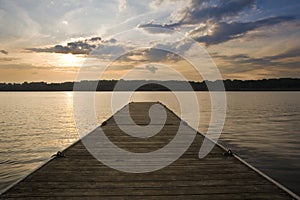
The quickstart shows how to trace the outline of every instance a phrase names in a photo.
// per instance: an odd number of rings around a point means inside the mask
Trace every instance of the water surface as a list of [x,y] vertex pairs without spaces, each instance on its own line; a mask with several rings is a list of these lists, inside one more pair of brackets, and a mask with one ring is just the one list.
[[[227,115],[225,125],[221,137],[220,142],[235,152],[247,161],[287,187],[300,195],[300,128],[299,124],[300,116],[300,92],[227,92]],[[66,147],[78,139],[73,113],[73,92],[1,92],[0,98],[0,190],[31,171],[51,157],[54,153]],[[133,95],[132,101],[159,101],[165,104],[177,114],[181,116],[180,106],[174,95],[169,92],[138,92]],[[111,104],[111,92],[97,92],[95,106],[99,124],[112,115]],[[200,125],[198,130],[205,134],[210,120],[210,100],[208,92],[197,92],[200,108]],[[84,115],[85,108],[83,105],[81,119],[85,125],[84,129],[88,132],[95,127],[90,123],[89,116]],[[193,122],[196,111],[192,108],[181,117],[189,123]]]

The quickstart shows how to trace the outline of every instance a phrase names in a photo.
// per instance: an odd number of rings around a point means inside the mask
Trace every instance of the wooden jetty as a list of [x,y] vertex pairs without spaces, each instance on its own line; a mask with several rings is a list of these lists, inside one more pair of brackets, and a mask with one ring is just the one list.
[[[53,158],[2,193],[0,197],[2,199],[91,199],[299,199],[299,197],[273,180],[251,166],[242,160],[237,156],[224,156],[225,150],[221,145],[216,145],[210,153],[203,159],[199,159],[198,155],[204,136],[198,133],[193,142],[185,153],[177,160],[168,166],[156,171],[145,173],[127,173],[113,169],[103,164],[91,155],[80,140],[70,146],[63,151],[64,157],[59,157]],[[181,121],[172,111],[166,108],[167,116],[167,120],[162,130],[156,135],[150,138],[138,138],[127,135],[118,127],[113,117],[109,118],[101,127],[109,139],[117,145],[122,148],[132,152],[150,152],[163,147],[174,137]],[[137,124],[146,125],[149,123],[148,111],[153,102],[130,103],[129,106],[131,116]],[[93,132],[85,137],[93,137]],[[123,112],[117,112],[116,115]]]

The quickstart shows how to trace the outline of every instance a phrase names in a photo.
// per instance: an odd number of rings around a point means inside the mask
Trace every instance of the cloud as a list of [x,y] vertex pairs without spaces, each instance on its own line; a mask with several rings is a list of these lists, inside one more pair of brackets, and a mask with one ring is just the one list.
[[124,50],[122,46],[115,44],[117,41],[116,39],[104,40],[101,39],[101,37],[94,37],[83,40],[77,41],[67,43],[67,45],[61,45],[59,44],[51,47],[45,48],[27,48],[26,50],[37,52],[62,53],[67,54],[70,54],[68,53],[75,54],[88,54],[94,51],[98,53],[109,54],[113,53],[117,53]]
[[175,28],[181,25],[180,23],[164,24],[159,24],[151,22],[143,24],[140,24],[136,27],[139,28],[140,28],[150,33],[155,34],[160,34],[158,33],[165,34],[169,34],[173,32],[167,29],[169,29],[173,30]]
[[[213,4],[208,0],[192,0],[189,5],[185,8],[173,13],[171,17],[176,21],[175,23],[163,24],[156,24],[152,22],[147,23],[138,25],[138,28],[164,28],[172,29],[179,26],[203,23],[204,22],[211,19],[218,20],[222,19],[225,17],[234,16],[245,9],[250,7],[255,4],[255,0],[235,0],[219,1],[217,5]],[[155,31],[151,32],[151,29],[148,31],[151,33],[156,33]],[[162,2],[158,1],[157,3],[159,4]]]
[[[221,55],[216,53],[212,54],[213,59],[214,58],[218,58],[225,61],[231,65],[235,65],[233,66],[236,70],[240,71],[244,69],[253,68],[258,69],[256,68],[281,67],[287,69],[295,69],[299,68],[300,64],[300,48],[295,48],[286,51],[282,53],[271,56],[255,57],[255,58],[245,54],[227,55]],[[290,62],[285,60],[290,59]]]
[[102,58],[104,55],[108,56],[112,56],[112,57],[123,54],[126,50],[126,49],[123,45],[119,44],[104,43],[99,45],[98,45],[96,49],[95,47],[91,53],[91,55],[97,56]]
[[269,56],[254,57],[246,54],[227,55],[223,55],[216,53],[211,54],[213,58],[216,62],[224,78],[237,79],[249,79],[282,77],[299,77],[300,73],[299,67],[300,65],[300,57],[295,57],[287,52],[284,52],[280,54],[274,55],[274,57],[284,57],[284,59],[292,58],[289,61],[277,59],[273,59]]
[[120,57],[117,60],[123,63],[129,63],[133,65],[141,63],[153,63],[168,62],[168,63],[172,62],[174,63],[182,60],[182,58],[178,55],[172,52],[172,48],[168,51],[161,49],[162,44],[157,46],[153,46],[152,48],[148,48],[135,50],[129,51],[124,54]]
[[7,55],[8,53],[8,51],[4,50],[0,50],[0,53]]
[[20,58],[8,57],[4,57],[6,58],[0,58],[0,61],[7,62],[18,60],[20,60]]
[[248,22],[244,23],[236,22],[229,23],[223,22],[217,23],[212,26],[214,26],[211,35],[203,33],[204,29],[205,28],[199,28],[195,29],[189,33],[190,36],[197,41],[205,43],[207,45],[217,44],[229,41],[243,36],[248,32],[259,28],[264,27],[275,25],[284,22],[290,21],[295,19],[294,17],[288,16],[281,16],[277,17],[273,17],[253,22]]
[[176,61],[181,60],[181,57],[176,54],[173,53],[162,49],[161,50],[159,46],[155,46],[157,47],[150,48],[143,51],[142,53],[145,58],[146,61],[155,62],[160,62],[167,61],[171,62],[172,61]]
[[42,69],[40,70],[46,69],[50,70],[57,69],[60,67],[55,68],[57,67],[47,66],[40,66],[31,64],[23,63],[16,63],[4,64],[0,63],[0,67],[1,71],[3,69],[22,70],[29,70],[38,69],[36,70]]
[[189,6],[186,8],[172,15],[177,19],[179,19],[180,24],[198,24],[199,22],[203,22],[210,19],[216,20],[220,20],[226,17],[230,17],[238,15],[239,13],[247,8],[249,8],[255,4],[255,0],[236,0],[218,1],[218,4],[213,4],[211,1],[207,0],[192,0]]
[[162,50],[150,48],[146,48],[148,49],[141,49],[127,52],[127,53],[123,55],[118,59],[124,62],[137,62],[135,63],[142,62],[159,62],[165,59],[166,57],[166,52]]
[[300,57],[300,48],[295,48],[288,50],[280,54],[279,54],[273,56],[269,56],[265,58],[268,58],[270,60],[275,60],[284,59],[293,58]]
[[[167,53],[165,53],[166,57],[173,58],[169,60],[171,60],[178,61],[182,59],[180,55],[184,55],[191,47],[195,42],[193,40],[189,39],[183,39],[178,41],[174,40],[174,42],[165,42],[164,44],[158,43],[153,46],[153,49],[161,49],[161,51],[165,49]],[[169,52],[169,53],[167,52],[168,50]]]
[[144,67],[146,68],[144,69],[146,69],[153,73],[157,73],[155,72],[159,69],[157,67],[148,65]]
[[219,0],[192,0],[186,8],[173,12],[169,17],[169,23],[162,24],[151,22],[140,24],[136,27],[143,29],[148,32],[153,34],[162,33],[170,33],[167,29],[184,31],[195,40],[201,43],[205,43],[207,45],[212,45],[221,43],[238,38],[243,37],[248,32],[257,29],[289,21],[296,19],[292,16],[275,16],[259,20],[247,22],[248,21],[236,21],[242,18],[243,14],[250,10],[255,11],[256,5],[256,0],[229,0],[225,1]]
[[111,61],[117,59],[118,55],[121,55],[127,51],[130,47],[131,46],[119,43],[118,43],[116,39],[112,38],[108,40],[104,40],[99,37],[94,37],[83,40],[82,40],[70,42],[65,45],[58,44],[54,46],[45,48],[29,48],[25,49],[28,50],[36,52],[56,53],[67,54],[84,55],[88,55],[94,58],[107,61],[109,60]]

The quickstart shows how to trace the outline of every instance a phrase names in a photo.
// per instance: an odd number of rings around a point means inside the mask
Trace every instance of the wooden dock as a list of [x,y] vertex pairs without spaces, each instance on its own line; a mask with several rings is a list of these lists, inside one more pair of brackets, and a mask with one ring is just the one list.
[[[193,142],[186,152],[177,160],[170,165],[157,171],[145,173],[128,173],[119,171],[111,168],[103,164],[93,157],[86,149],[81,140],[75,143],[63,151],[65,157],[58,158],[53,158],[33,172],[6,190],[0,197],[2,199],[64,199],[68,198],[73,199],[298,199],[299,197],[283,187],[246,163],[236,156],[224,156],[225,149],[218,145],[203,159],[199,159],[198,155],[204,136],[198,133]],[[132,152],[150,152],[163,147],[173,138],[181,121],[171,110],[167,109],[167,120],[163,129],[156,135],[150,138],[138,138],[130,136],[122,132],[115,122],[113,117],[109,118],[101,127],[109,139],[117,145],[122,148]],[[145,125],[149,124],[148,109],[155,103],[148,102],[146,103],[132,103],[128,105],[130,109],[131,116],[135,122],[141,125]],[[93,137],[93,131],[92,133],[85,137]],[[119,112],[114,115],[117,115],[123,112]]]

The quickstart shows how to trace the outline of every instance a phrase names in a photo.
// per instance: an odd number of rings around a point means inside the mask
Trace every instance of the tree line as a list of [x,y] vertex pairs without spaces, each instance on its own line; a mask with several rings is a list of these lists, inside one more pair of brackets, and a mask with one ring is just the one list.
[[[130,91],[134,90],[141,91],[170,91],[168,90],[187,91],[191,90],[200,91],[214,90],[218,91],[222,90],[222,81],[226,91],[300,91],[300,79],[296,78],[280,78],[278,79],[247,80],[224,80],[195,82],[193,81],[186,82],[182,81],[158,81],[136,80],[111,80],[89,81],[72,82],[54,83],[39,82],[9,83],[0,83],[0,91],[74,91],[122,91]],[[187,83],[192,87],[186,87]],[[137,88],[136,86],[142,86]],[[116,90],[116,85],[118,86]]]

